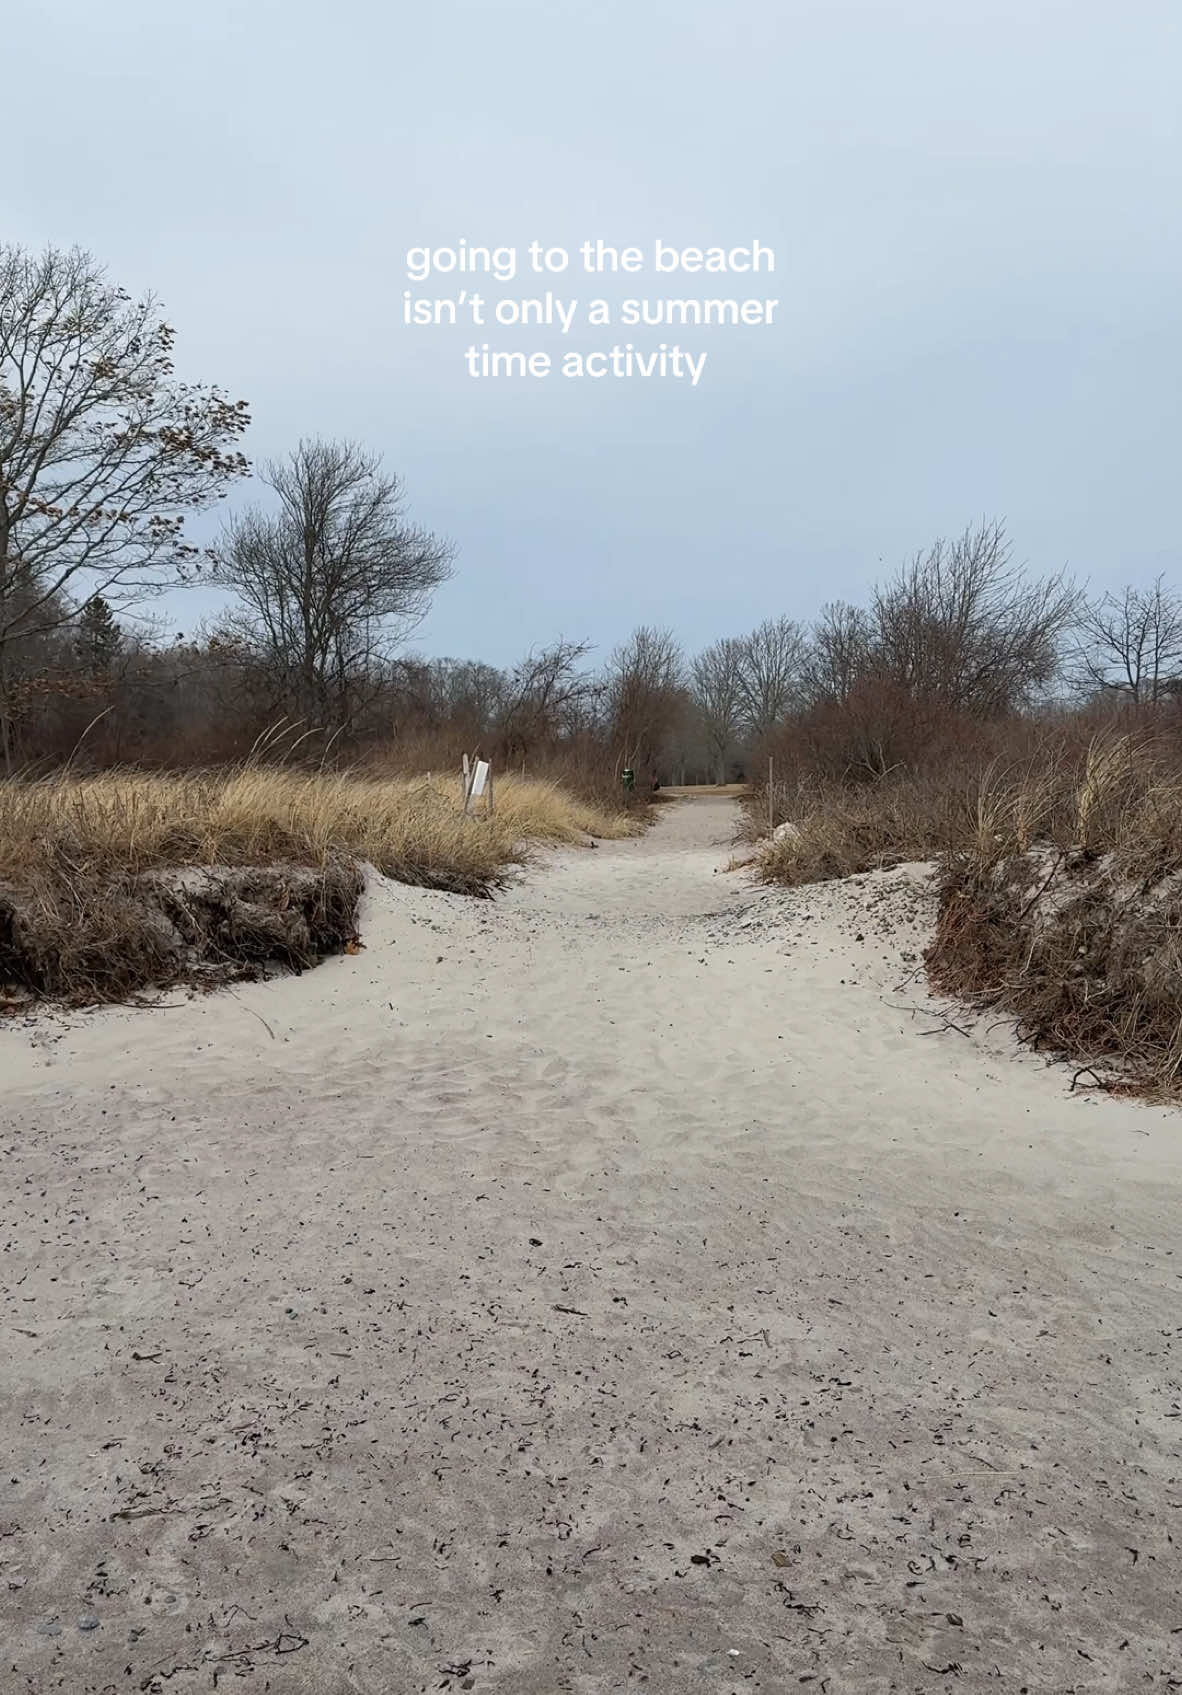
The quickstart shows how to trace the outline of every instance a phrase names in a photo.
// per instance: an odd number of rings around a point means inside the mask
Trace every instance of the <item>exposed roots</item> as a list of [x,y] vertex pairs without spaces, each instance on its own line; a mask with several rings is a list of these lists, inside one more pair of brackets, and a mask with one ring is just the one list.
[[21,887],[0,883],[0,991],[79,1004],[119,1001],[138,991],[184,981],[209,985],[258,977],[274,967],[299,972],[327,955],[340,952],[357,936],[356,913],[364,884],[361,870],[349,861],[333,861],[318,869],[296,866],[155,870],[132,877],[69,872],[62,866],[49,867]]
[[1042,848],[984,868],[965,857],[951,862],[944,869],[936,937],[926,959],[935,986],[981,1005],[999,1006],[1014,1014],[1019,1035],[1032,1044],[1072,1060],[1096,1087],[1160,1095],[1178,1093],[1182,1068],[1182,872],[1172,872],[1149,882],[1124,875],[1111,856]]

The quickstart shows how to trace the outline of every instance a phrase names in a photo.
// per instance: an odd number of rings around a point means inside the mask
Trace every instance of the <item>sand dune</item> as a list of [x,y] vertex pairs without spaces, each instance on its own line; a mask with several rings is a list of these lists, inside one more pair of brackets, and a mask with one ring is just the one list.
[[735,803],[719,799],[671,804],[647,838],[546,855],[494,904],[372,881],[364,916],[365,951],[293,980],[0,1029],[0,1230],[5,1368],[0,1390],[0,1690],[378,1694],[447,1689],[550,1695],[557,1691],[1102,1691],[1182,1688],[1182,1246],[1182,1133],[1177,1113],[1068,1093],[1069,1075],[928,1001],[918,969],[930,898],[917,868],[798,891],[758,889],[726,866]]

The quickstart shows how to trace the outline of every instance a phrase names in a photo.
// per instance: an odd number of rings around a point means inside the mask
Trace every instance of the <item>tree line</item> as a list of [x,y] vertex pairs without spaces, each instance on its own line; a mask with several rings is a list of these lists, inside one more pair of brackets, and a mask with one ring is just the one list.
[[[671,631],[642,625],[597,665],[585,641],[560,640],[502,668],[471,659],[424,659],[409,652],[410,639],[455,563],[450,543],[410,519],[403,481],[360,443],[310,439],[254,471],[258,498],[233,514],[206,548],[191,541],[186,521],[216,506],[252,472],[240,449],[249,409],[216,386],[181,383],[173,370],[174,333],[153,296],[135,301],[86,253],[0,247],[0,768],[8,775],[65,761],[188,764],[255,756],[355,758],[373,750],[406,767],[441,765],[477,748],[508,764],[562,764],[586,780],[614,781],[628,766],[640,782],[726,781],[748,775],[769,749],[842,780],[872,780],[938,755],[950,736],[1075,704],[1171,710],[1182,690],[1182,596],[1164,580],[1089,597],[1062,574],[1036,575],[1015,560],[1002,523],[986,520],[924,549],[857,604],[832,603],[809,625],[781,615],[687,655]],[[229,590],[232,609],[193,639],[170,639],[144,615],[162,591],[198,582]]]

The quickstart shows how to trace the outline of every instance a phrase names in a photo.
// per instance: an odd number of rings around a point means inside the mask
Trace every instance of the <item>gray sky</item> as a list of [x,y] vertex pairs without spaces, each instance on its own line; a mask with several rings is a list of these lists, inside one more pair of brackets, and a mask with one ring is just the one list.
[[[1182,6],[1160,0],[422,0],[415,6],[366,0],[208,0],[185,6],[151,0],[8,0],[4,22],[6,166],[0,198],[4,239],[89,247],[132,292],[155,289],[177,328],[180,373],[219,383],[251,404],[250,456],[259,460],[312,433],[360,437],[406,478],[414,517],[458,543],[458,570],[417,638],[421,649],[506,660],[559,632],[609,645],[640,620],[672,625],[691,648],[780,612],[808,617],[828,598],[858,598],[876,576],[930,539],[984,514],[1005,516],[1021,558],[1109,584],[1182,567],[1177,501],[1182,251]],[[774,328],[585,333],[584,346],[675,341],[711,353],[701,383],[472,381],[460,358],[473,332],[402,327],[407,247],[486,242],[773,245],[775,280],[642,278],[610,291],[581,276],[561,279],[564,294],[771,294],[782,301]],[[562,350],[562,337],[492,330],[490,344]],[[169,610],[187,630],[212,600],[188,595]]]

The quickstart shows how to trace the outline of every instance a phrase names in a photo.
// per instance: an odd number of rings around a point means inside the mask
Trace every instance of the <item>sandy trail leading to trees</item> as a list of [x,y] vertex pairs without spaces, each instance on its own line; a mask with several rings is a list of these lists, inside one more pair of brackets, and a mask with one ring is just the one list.
[[2,1361],[0,1388],[0,1689],[14,1691],[379,1695],[446,1688],[537,1695],[610,1691],[1155,1691],[1182,1687],[1182,1118],[1159,1109],[1068,1095],[1066,1073],[1009,1050],[1005,1031],[947,1028],[915,974],[930,915],[922,882],[908,869],[803,891],[759,891],[727,864],[733,802],[672,804],[646,839],[546,856],[495,904],[377,884],[366,898],[365,951],[292,980],[0,1031]]

